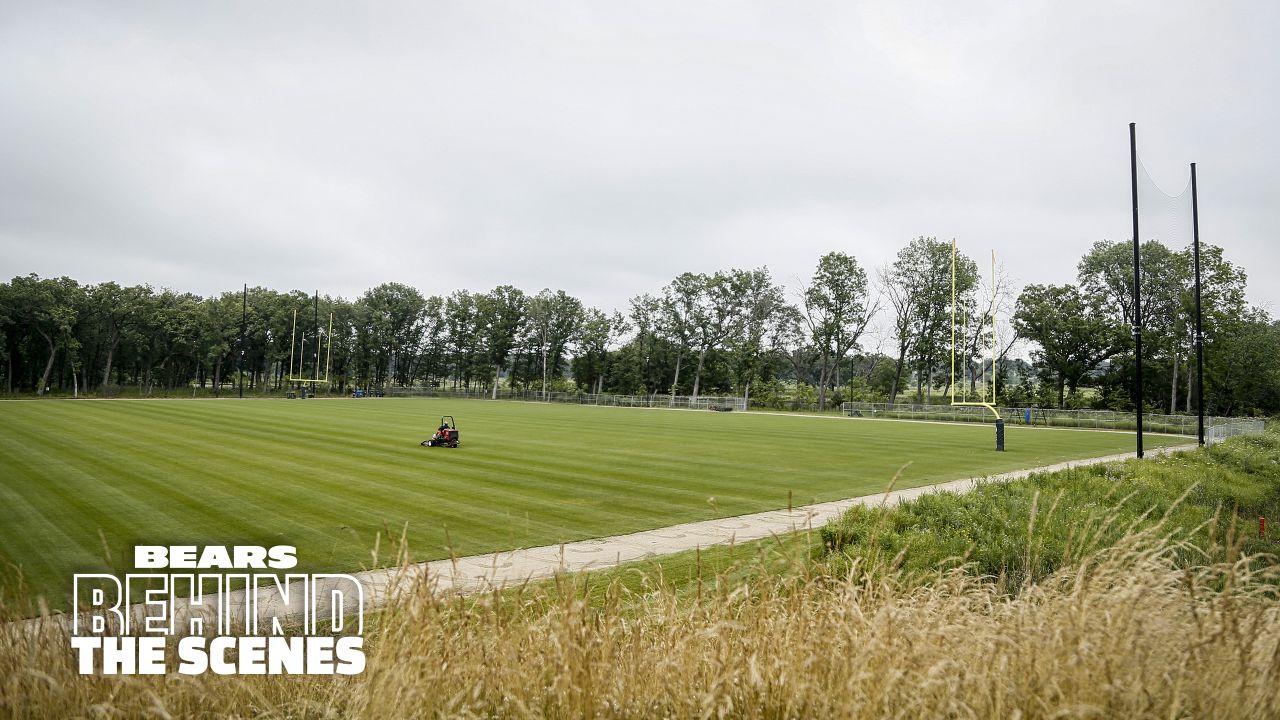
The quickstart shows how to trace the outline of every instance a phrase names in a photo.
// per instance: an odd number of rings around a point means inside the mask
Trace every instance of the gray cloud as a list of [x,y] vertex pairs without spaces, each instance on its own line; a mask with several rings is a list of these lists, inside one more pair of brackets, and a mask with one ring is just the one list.
[[1202,235],[1251,272],[1250,300],[1278,308],[1280,292],[1261,280],[1280,265],[1271,231],[1280,219],[1269,194],[1277,186],[1273,39],[1280,28],[1280,9],[1264,3],[1047,3],[729,4],[421,3],[358,5],[309,3],[8,3],[0,21],[0,274],[69,275],[86,282],[148,283],[206,294],[254,284],[353,296],[384,280],[410,283],[431,294],[511,283],[530,291],[560,287],[597,306],[623,308],[629,296],[655,290],[680,271],[767,265],[783,283],[808,276],[820,254],[839,248],[871,267],[884,263],[914,235],[954,237],[976,258],[992,249],[1021,282],[1069,282],[1080,255],[1096,240],[1129,237],[1127,122],[1137,121],[1144,164],[1165,189],[1182,189],[1189,161],[1200,163]]

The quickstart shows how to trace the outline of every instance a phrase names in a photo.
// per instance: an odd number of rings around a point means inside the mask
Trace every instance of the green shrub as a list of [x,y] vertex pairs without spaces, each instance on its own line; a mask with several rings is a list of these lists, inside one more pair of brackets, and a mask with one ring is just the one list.
[[892,508],[856,507],[821,530],[826,561],[836,573],[860,558],[866,567],[901,567],[909,576],[925,580],[944,570],[964,565],[969,572],[995,579],[1006,591],[1013,592],[1092,551],[1117,544],[1126,533],[1155,526],[1174,539],[1191,541],[1179,551],[1187,562],[1228,535],[1235,519],[1245,553],[1278,552],[1280,543],[1256,536],[1257,517],[1274,517],[1280,526],[1280,432],[1272,430],[1261,436],[1242,436],[1210,448],[1135,461],[1106,464],[1036,475],[1019,481],[981,483],[969,494],[932,493]]

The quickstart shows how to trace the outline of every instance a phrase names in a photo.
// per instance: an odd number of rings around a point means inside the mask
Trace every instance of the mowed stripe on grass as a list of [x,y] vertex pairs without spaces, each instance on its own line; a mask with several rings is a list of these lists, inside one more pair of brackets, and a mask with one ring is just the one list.
[[[1007,453],[994,453],[992,427],[730,413],[604,408],[526,403],[421,399],[341,399],[314,401],[253,400],[0,402],[0,560],[21,568],[29,584],[59,605],[66,600],[73,572],[129,571],[133,544],[296,544],[302,571],[344,571],[369,565],[377,533],[397,535],[406,527],[415,558],[425,560],[603,536],[784,507],[790,494],[796,505],[878,493],[908,461],[897,487],[909,487],[1131,450],[1131,434],[1009,428]],[[458,417],[463,445],[457,450],[420,447],[444,412]],[[1149,446],[1186,442],[1181,438],[1149,436]]]

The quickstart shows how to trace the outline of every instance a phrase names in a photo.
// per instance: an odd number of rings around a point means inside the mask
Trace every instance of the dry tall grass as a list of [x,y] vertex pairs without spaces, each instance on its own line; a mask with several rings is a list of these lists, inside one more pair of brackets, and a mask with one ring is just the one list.
[[483,597],[440,597],[424,587],[378,617],[368,635],[369,669],[357,677],[98,677],[77,675],[66,639],[56,631],[34,632],[10,623],[0,634],[0,711],[15,717],[762,717],[1024,717],[1216,717],[1271,718],[1280,716],[1280,613],[1276,566],[1222,551],[1218,561],[1180,570],[1173,561],[1174,544],[1148,533],[1137,535],[1013,596],[998,594],[993,584],[953,571],[926,585],[906,585],[892,573],[852,571],[840,579],[799,572],[786,576],[762,573],[742,583],[710,578],[698,592],[677,589],[654,577],[647,592],[633,593],[616,583],[589,602],[581,578]]

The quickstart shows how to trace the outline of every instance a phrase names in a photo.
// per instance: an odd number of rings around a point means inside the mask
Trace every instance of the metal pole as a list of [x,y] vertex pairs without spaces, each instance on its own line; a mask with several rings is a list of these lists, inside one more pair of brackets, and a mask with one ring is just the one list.
[[324,377],[326,384],[328,384],[331,361],[332,328],[333,324],[333,314],[331,311],[329,321],[329,326],[326,338],[326,373]]
[[293,319],[291,331],[291,350],[289,368],[289,382],[294,382],[293,367],[294,354],[297,331],[296,327],[297,323],[297,310],[295,306],[293,310]]
[[1132,327],[1135,349],[1136,372],[1134,394],[1137,421],[1136,444],[1136,457],[1143,458],[1143,408],[1141,295],[1140,290],[1140,249],[1136,147],[1136,123],[1130,123],[1131,171],[1133,242],[1133,310]]
[[[313,368],[313,380],[318,382],[319,378],[318,369],[319,371],[319,361],[320,347],[318,333],[318,289],[315,294],[313,317],[313,329],[316,346],[315,354],[316,358]],[[313,383],[312,391],[314,395],[315,387]]]
[[245,340],[247,324],[247,282],[244,286],[242,297],[242,320],[240,336],[239,360],[238,364],[239,378],[239,398],[243,399],[244,385]]
[[[951,251],[951,372],[950,401],[954,405],[956,377],[955,373],[956,359],[956,349],[955,345],[956,331],[956,242],[953,237]],[[967,331],[962,334],[962,338],[967,335]]]
[[1202,447],[1205,443],[1205,417],[1203,399],[1204,375],[1203,338],[1202,329],[1200,244],[1198,229],[1198,203],[1196,163],[1190,163],[1193,210],[1193,246],[1195,282],[1195,336],[1197,360],[1197,375],[1196,398],[1198,417],[1198,442]]

